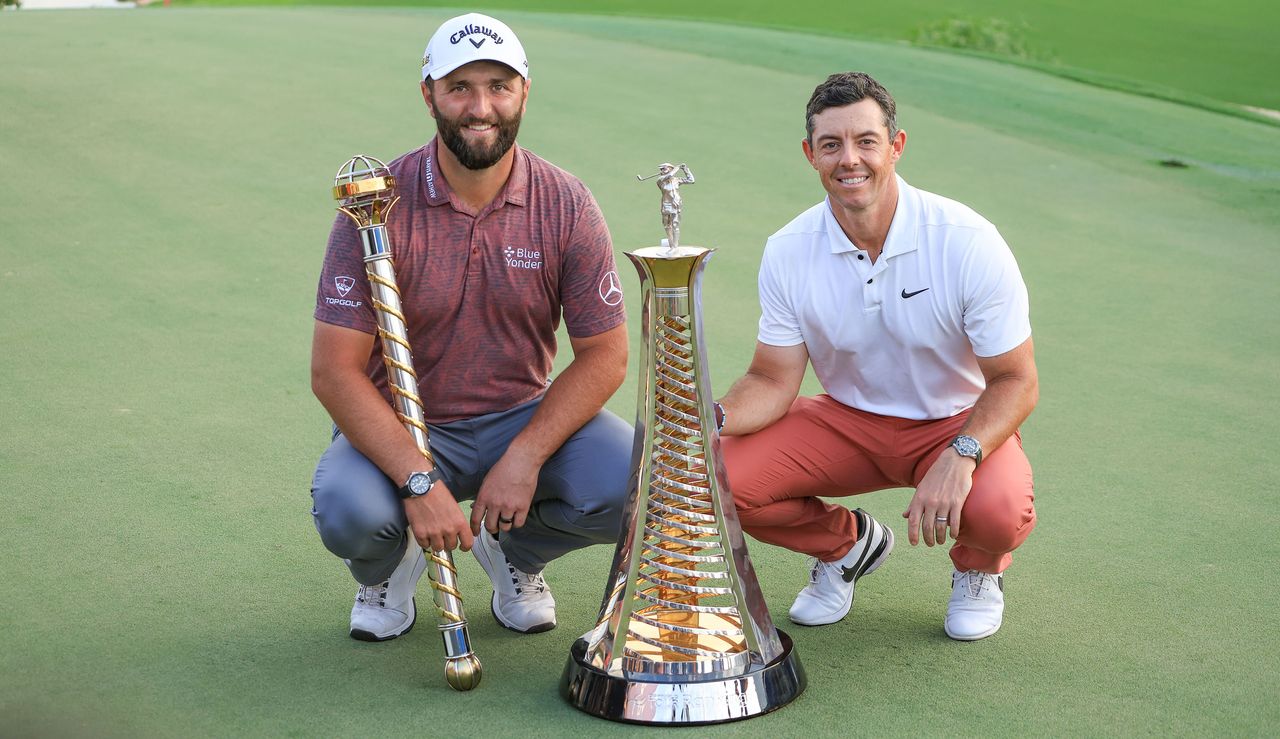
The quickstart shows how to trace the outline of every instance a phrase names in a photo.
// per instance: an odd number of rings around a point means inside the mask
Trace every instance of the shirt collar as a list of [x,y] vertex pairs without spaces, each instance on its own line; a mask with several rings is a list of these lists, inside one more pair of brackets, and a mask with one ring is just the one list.
[[524,207],[527,204],[531,165],[528,153],[517,144],[513,143],[514,158],[512,169],[503,191],[499,193],[499,198],[504,198],[507,203]]
[[889,258],[916,250],[919,230],[911,226],[918,221],[919,205],[918,192],[895,173],[898,189],[898,200],[894,216],[887,234],[882,254],[882,258]]
[[[425,148],[420,176],[422,181],[422,191],[428,203],[434,207],[449,203],[451,191],[441,171],[438,160],[439,137],[432,138]],[[527,204],[531,165],[528,153],[517,144],[513,144],[514,158],[511,172],[507,181],[499,192],[493,204],[506,203],[523,206]]]
[[431,206],[438,206],[448,203],[450,191],[440,169],[437,156],[438,137],[433,137],[426,146],[422,160],[420,175],[423,195]]
[[830,252],[834,254],[857,251],[858,247],[851,242],[834,216],[831,206],[830,195],[824,200],[823,218],[824,226],[827,233]]

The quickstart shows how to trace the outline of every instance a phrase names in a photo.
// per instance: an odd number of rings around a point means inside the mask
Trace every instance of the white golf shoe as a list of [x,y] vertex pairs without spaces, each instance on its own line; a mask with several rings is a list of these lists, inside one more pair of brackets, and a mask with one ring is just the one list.
[[555,602],[550,590],[541,574],[531,575],[519,570],[508,561],[497,540],[486,530],[482,530],[471,550],[491,581],[494,591],[491,602],[491,609],[498,622],[507,629],[522,633],[536,633],[551,630],[556,626]]
[[388,580],[376,585],[359,587],[351,614],[349,635],[355,639],[365,641],[384,641],[395,638],[409,631],[415,623],[416,615],[414,596],[417,583],[426,566],[426,560],[422,549],[413,537],[409,535],[406,550],[400,562]]
[[852,512],[856,519],[859,538],[845,556],[833,562],[824,562],[813,559],[808,585],[799,593],[789,611],[790,618],[795,623],[808,626],[826,625],[841,620],[851,609],[857,579],[877,569],[892,551],[894,542],[893,533],[860,508]]
[[970,570],[965,572],[954,570],[952,576],[952,590],[944,626],[945,632],[951,639],[969,641],[981,639],[996,633],[1001,626],[1004,606],[1003,585],[1003,575]]

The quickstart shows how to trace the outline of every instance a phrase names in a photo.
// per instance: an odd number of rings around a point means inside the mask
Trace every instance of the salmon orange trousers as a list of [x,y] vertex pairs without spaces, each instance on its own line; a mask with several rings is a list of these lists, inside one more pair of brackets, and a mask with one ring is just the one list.
[[[825,395],[798,398],[785,417],[755,434],[722,438],[721,452],[742,529],[758,540],[829,561],[845,556],[857,538],[855,519],[846,508],[822,501],[820,497],[839,497],[898,487],[915,487],[967,421],[970,411],[939,420],[912,420],[878,415],[848,407]],[[960,526],[949,555],[958,571],[1004,572],[1012,560],[1011,553],[1025,540],[1036,524],[1031,466],[1022,449],[1020,434],[1016,433],[1000,447],[982,458],[963,508]]]

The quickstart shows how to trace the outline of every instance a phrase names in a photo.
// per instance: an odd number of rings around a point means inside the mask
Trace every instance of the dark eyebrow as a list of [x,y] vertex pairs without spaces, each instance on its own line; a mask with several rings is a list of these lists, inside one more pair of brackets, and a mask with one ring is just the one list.
[[[865,131],[854,134],[853,138],[858,139],[869,137],[874,137],[878,136],[878,131],[874,129],[870,129]],[[843,138],[836,134],[832,134],[828,133],[817,136],[815,140],[819,142],[832,139],[838,139]]]

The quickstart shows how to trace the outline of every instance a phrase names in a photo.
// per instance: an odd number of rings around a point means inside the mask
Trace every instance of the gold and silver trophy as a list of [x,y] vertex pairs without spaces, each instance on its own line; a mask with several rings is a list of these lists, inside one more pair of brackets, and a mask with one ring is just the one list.
[[[347,161],[335,176],[333,192],[339,210],[354,221],[362,242],[366,271],[371,287],[371,299],[376,311],[389,386],[397,415],[428,462],[435,464],[428,445],[428,431],[418,389],[418,381],[408,340],[407,322],[403,312],[386,224],[386,217],[397,200],[394,178],[383,162],[376,158],[360,155]],[[461,597],[457,584],[457,571],[449,550],[429,552],[427,570],[446,654],[445,679],[454,690],[466,691],[478,686],[482,675],[481,663],[472,651]]]
[[665,244],[626,253],[639,271],[642,290],[643,338],[632,483],[622,530],[596,627],[574,643],[561,681],[561,692],[574,707],[609,720],[658,725],[691,725],[732,721],[761,715],[786,705],[803,691],[807,679],[789,637],[773,625],[750,560],[721,460],[707,366],[700,302],[702,273],[714,249],[679,245],[680,185],[695,181],[687,165],[662,164],[654,176],[661,191]]

